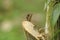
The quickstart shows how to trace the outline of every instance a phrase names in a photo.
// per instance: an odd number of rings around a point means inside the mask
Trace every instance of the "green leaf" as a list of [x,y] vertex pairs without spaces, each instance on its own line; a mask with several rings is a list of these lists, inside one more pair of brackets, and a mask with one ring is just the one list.
[[53,35],[51,40],[53,40],[55,36],[57,36],[60,31],[60,30],[57,30],[54,35]]
[[54,6],[51,18],[51,23],[52,27],[54,27],[60,15],[60,3]]

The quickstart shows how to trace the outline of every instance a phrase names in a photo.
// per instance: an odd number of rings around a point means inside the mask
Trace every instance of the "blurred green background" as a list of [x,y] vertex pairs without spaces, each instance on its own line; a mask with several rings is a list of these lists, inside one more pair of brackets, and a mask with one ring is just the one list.
[[0,0],[0,40],[26,40],[26,38],[22,27],[21,23],[24,18],[26,14],[31,12],[32,13],[38,13],[44,15],[42,16],[43,20],[42,19],[43,23],[41,24],[44,24],[44,19],[45,21],[44,17],[45,19],[44,6],[46,4],[44,4],[46,0]]

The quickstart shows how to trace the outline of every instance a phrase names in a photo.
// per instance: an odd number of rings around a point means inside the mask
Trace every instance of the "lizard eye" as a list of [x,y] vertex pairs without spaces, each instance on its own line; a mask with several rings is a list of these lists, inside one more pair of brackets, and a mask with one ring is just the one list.
[[31,21],[32,15],[33,14],[28,14],[26,17],[27,21]]

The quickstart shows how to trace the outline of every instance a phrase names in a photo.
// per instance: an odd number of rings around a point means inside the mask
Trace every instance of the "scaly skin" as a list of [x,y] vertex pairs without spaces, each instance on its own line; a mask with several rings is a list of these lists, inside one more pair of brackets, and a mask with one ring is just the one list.
[[[27,18],[27,21],[23,21],[22,25],[23,23],[23,28],[24,28],[27,39],[28,40],[47,40],[47,38],[45,37],[47,37],[45,33],[44,34],[44,30],[45,29],[41,28],[38,30],[38,28],[36,32],[36,29],[33,28],[36,27],[33,23],[32,25],[32,22],[29,22],[33,20],[31,20],[32,14],[28,14],[26,18]],[[43,31],[42,32],[42,30],[43,30]]]

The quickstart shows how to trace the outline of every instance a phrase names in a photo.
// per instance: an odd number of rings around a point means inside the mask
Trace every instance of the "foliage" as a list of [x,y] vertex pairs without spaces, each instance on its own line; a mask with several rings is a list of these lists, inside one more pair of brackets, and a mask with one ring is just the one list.
[[[53,27],[51,28],[52,36],[51,37],[54,39],[55,36],[58,35],[59,32],[60,32],[58,29],[57,31],[54,32],[54,29],[56,26],[55,26],[57,24],[57,21],[60,15],[60,1],[57,0],[54,0],[52,1],[52,0],[49,0],[47,4],[48,4],[49,7],[50,9],[48,10],[48,13],[46,14],[47,15],[47,14],[51,16],[49,16],[47,18],[49,17],[49,20],[50,20],[50,27]],[[53,10],[52,10],[53,9]],[[51,11],[50,10],[51,10]],[[49,12],[50,11],[50,12]]]
[[[0,28],[0,40],[25,40],[25,35],[24,35],[23,29],[22,29],[21,22],[22,22],[22,20],[25,14],[29,12],[34,12],[34,13],[41,13],[42,15],[45,15],[43,14],[44,12],[43,12],[43,7],[44,7],[44,0],[11,0],[12,1],[12,4],[11,7],[8,8],[8,9],[5,9],[5,6],[3,6],[3,2],[4,0],[0,0],[0,14],[1,16],[0,16],[0,26],[2,24],[2,22],[4,22],[5,20],[15,21],[15,22],[13,22],[15,24],[14,27],[16,26],[16,27],[18,27],[18,28],[13,28],[13,30],[9,32],[2,32],[1,28]],[[15,20],[17,20],[19,22],[19,25],[17,26],[17,24]],[[41,23],[44,24],[44,23]],[[45,18],[44,19],[45,20]],[[19,27],[21,27],[19,28]],[[16,30],[18,30],[16,31]],[[44,16],[45,17],[45,16]],[[19,21],[18,20],[19,20]],[[15,23],[16,23],[16,24]],[[20,31],[20,32],[19,31]],[[18,36],[18,37],[17,37]]]

